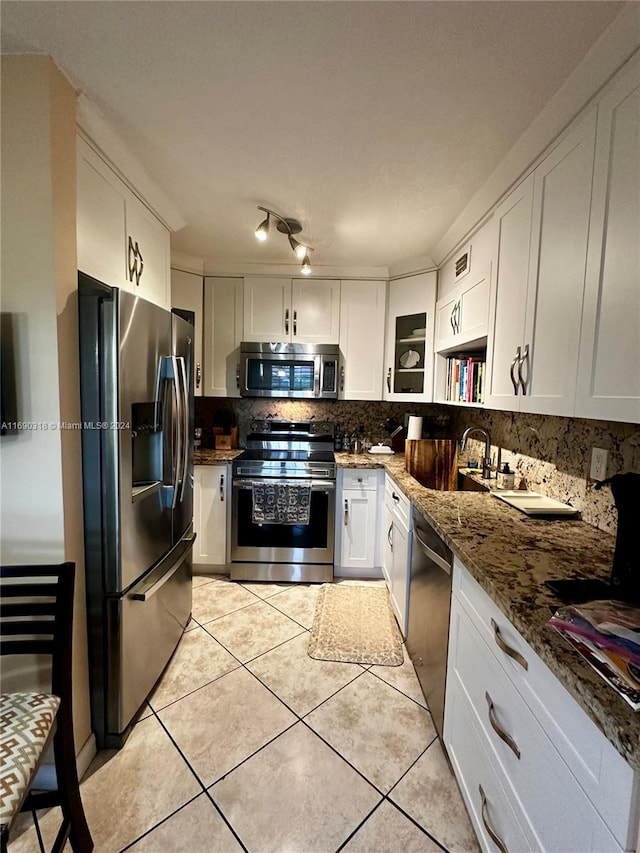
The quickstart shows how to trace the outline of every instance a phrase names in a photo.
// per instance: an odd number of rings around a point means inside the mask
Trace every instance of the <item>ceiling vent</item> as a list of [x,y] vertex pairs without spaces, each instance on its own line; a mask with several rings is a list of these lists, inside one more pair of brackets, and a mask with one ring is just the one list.
[[457,280],[470,271],[470,256],[471,248],[469,245],[460,256],[455,261],[455,279]]

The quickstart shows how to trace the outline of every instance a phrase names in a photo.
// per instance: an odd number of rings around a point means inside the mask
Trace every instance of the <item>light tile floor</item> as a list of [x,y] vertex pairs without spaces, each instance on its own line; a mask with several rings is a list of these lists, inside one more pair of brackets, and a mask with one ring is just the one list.
[[[122,750],[100,752],[80,786],[97,853],[187,853],[336,853],[381,853],[479,850],[478,845],[455,782],[443,754],[408,655],[402,667],[365,666],[314,660],[305,653],[319,586],[233,583],[221,576],[194,578],[193,620]],[[14,832],[10,853],[29,853],[38,849],[30,819],[25,816]],[[54,812],[40,818],[45,842],[57,828]]]

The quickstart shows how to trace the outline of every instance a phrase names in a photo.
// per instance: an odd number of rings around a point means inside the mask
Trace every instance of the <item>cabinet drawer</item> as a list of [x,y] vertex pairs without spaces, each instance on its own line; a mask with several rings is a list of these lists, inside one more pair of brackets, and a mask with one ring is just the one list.
[[618,850],[619,846],[592,804],[544,732],[458,601],[454,599],[452,628],[453,646],[450,662],[450,676],[464,693],[472,709],[486,747],[503,772],[513,793],[514,801],[522,808],[521,823],[529,823],[529,833],[539,849],[554,851],[595,851]]
[[343,470],[343,489],[348,490],[376,491],[378,482],[378,471],[375,469],[354,469],[352,470]]
[[634,784],[633,771],[607,739],[459,561],[454,559],[454,596],[464,608],[494,659],[516,689],[546,735],[599,812],[623,848],[630,849],[636,840],[633,826],[637,825],[638,793]]
[[387,475],[385,481],[385,502],[394,512],[397,518],[403,522],[405,527],[408,529],[410,525],[411,513],[411,505],[410,501],[403,493],[392,479]]
[[517,819],[504,786],[505,782],[486,750],[479,730],[464,693],[456,682],[447,688],[447,712],[444,731],[445,744],[469,814],[483,849],[489,851],[500,850],[495,841],[496,835],[508,853],[523,853],[537,848],[525,834]]

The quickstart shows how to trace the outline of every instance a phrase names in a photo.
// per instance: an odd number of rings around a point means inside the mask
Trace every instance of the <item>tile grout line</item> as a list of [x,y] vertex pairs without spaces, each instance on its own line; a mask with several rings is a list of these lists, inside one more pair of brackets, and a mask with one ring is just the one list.
[[167,727],[160,718],[154,711],[154,715],[162,728],[165,732],[183,760],[191,772],[202,789],[202,793],[207,794],[209,799],[212,803],[229,829],[240,844],[243,850],[247,849],[240,839],[235,830],[219,807],[208,794],[208,790],[188,759],[181,749],[171,733]]
[[[217,784],[250,760],[260,752],[275,742],[279,738],[295,727],[299,722],[304,724],[308,731],[317,737],[339,758],[343,761],[369,785],[380,795],[381,799],[371,812],[364,819],[340,846],[337,851],[341,850],[348,842],[362,827],[366,822],[385,800],[402,813],[412,823],[422,832],[434,842],[439,848],[448,853],[447,849],[423,827],[390,798],[391,793],[427,751],[437,739],[437,735],[432,739],[411,764],[394,783],[387,794],[385,793],[367,777],[321,735],[313,729],[305,719],[311,714],[347,687],[352,684],[365,673],[370,671],[372,667],[365,668],[346,684],[342,686],[312,709],[301,716],[293,709],[252,671],[248,669],[247,664],[251,663],[294,640],[301,636],[305,632],[309,634],[311,630],[302,625],[304,630],[294,636],[259,654],[245,662],[240,661],[219,639],[213,636],[208,630],[205,624],[200,626],[229,653],[238,661],[239,666],[214,680],[216,681],[241,667],[245,669],[262,686],[293,715],[297,719],[292,724],[280,732],[236,765],[229,770],[206,789],[203,784],[165,727],[163,727],[182,756],[194,774],[207,795],[244,849],[246,849],[222,811],[214,799],[212,790]],[[418,707],[430,714],[429,708],[426,709],[410,696],[385,680],[375,673],[371,673],[380,681],[397,692],[405,698],[410,700]],[[275,605],[270,605],[278,614],[283,615],[299,626],[301,623],[279,610]],[[251,604],[237,609],[226,615],[230,615],[256,603],[252,602]],[[257,596],[259,600],[269,603],[268,599],[261,599]],[[277,593],[269,597],[274,597],[281,593]],[[210,620],[210,622],[218,621],[217,619]],[[155,710],[151,710],[155,715]],[[198,691],[192,691],[193,694]]]

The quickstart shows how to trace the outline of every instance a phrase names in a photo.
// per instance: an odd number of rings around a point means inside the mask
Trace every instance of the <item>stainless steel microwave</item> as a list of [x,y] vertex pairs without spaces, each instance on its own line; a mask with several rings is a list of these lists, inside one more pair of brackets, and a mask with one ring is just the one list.
[[260,397],[334,399],[338,397],[339,349],[338,345],[321,345],[294,343],[266,343],[242,342],[240,364],[240,396]]

